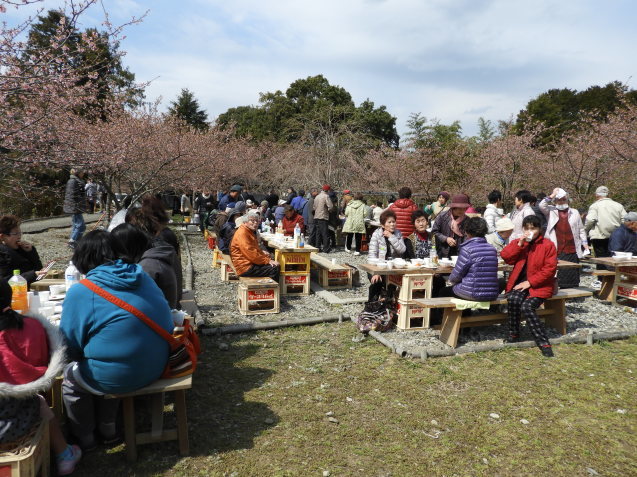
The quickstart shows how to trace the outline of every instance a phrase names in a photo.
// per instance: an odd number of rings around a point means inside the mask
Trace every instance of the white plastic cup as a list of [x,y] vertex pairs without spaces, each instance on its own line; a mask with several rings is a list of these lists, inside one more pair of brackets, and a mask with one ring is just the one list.
[[50,292],[48,290],[46,291],[39,291],[38,294],[40,301],[40,303],[47,301],[49,301],[50,296]]
[[66,285],[50,285],[50,287],[49,287],[51,295],[56,296],[62,295],[66,293]]
[[388,270],[392,270],[393,269],[393,265],[392,261],[388,261],[386,265]]

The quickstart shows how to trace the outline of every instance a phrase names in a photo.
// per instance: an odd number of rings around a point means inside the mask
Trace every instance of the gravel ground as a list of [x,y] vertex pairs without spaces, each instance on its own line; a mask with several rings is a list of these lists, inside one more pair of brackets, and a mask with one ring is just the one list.
[[[195,274],[195,297],[206,323],[213,326],[241,323],[259,322],[316,317],[341,313],[354,319],[362,309],[362,304],[332,305],[313,294],[303,297],[281,297],[281,313],[247,316],[240,315],[237,308],[237,284],[221,282],[219,269],[210,268],[212,255],[202,237],[188,236]],[[627,307],[611,305],[593,297],[578,301],[567,302],[567,335],[586,335],[588,331],[603,332],[637,330],[637,315]],[[70,250],[65,246],[71,228],[51,229],[44,233],[26,233],[24,239],[36,245],[43,262],[60,257],[70,259]],[[438,340],[439,331],[431,330],[405,332],[394,330],[383,334],[386,338],[404,349],[423,347],[430,349],[450,349]],[[494,326],[471,328],[462,331],[458,346],[475,344],[500,343],[506,337],[506,326]],[[341,298],[366,296],[369,282],[365,273],[360,273],[362,286],[351,290],[339,290],[332,292]],[[341,250],[325,256],[335,258],[341,263],[360,264],[366,262],[366,254],[356,257]],[[581,286],[589,286],[593,278],[589,276],[583,275]],[[532,339],[528,329],[522,328],[522,339]],[[550,337],[560,336],[555,330],[549,330]]]
[[[321,298],[313,294],[308,296],[296,297],[280,296],[280,313],[245,316],[240,314],[237,307],[237,282],[222,282],[220,278],[220,269],[211,269],[212,252],[208,247],[203,238],[187,235],[195,273],[195,297],[201,313],[208,325],[217,326],[240,323],[267,322],[295,319],[317,317],[342,313],[351,317],[356,316],[363,307],[360,303],[345,305],[331,305]],[[354,256],[341,251],[324,255],[330,258],[335,258],[341,263],[349,263],[353,265],[365,262],[366,256]],[[361,279],[363,286],[351,290],[335,291],[339,298],[367,296],[368,279],[364,275]]]

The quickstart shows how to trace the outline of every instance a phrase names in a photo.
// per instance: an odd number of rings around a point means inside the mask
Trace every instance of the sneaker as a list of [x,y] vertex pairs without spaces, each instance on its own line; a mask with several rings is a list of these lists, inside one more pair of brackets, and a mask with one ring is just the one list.
[[57,461],[57,467],[58,475],[61,476],[70,475],[74,471],[77,464],[80,460],[82,455],[81,449],[76,445],[68,445],[64,452],[58,455],[56,459]]
[[554,354],[551,345],[542,345],[540,348],[541,351],[543,356],[548,357],[554,357]]
[[599,290],[601,289],[602,283],[600,280],[594,280],[591,284],[591,288],[596,289],[594,290]]
[[352,254],[355,256],[360,256],[360,252],[357,251]]

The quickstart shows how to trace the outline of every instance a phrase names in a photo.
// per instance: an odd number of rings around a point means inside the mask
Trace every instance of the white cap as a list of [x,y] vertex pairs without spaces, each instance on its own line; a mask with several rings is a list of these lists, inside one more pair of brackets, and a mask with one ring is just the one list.
[[563,189],[559,187],[557,193],[555,197],[556,199],[560,199],[564,198],[568,196],[568,193]]

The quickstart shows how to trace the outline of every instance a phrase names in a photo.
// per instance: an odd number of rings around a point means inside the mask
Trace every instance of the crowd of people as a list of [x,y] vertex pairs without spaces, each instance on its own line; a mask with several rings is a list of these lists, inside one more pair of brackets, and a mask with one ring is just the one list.
[[[72,262],[88,281],[72,286],[66,294],[59,328],[52,327],[42,316],[24,316],[11,309],[11,289],[7,283],[16,268],[29,284],[45,272],[36,247],[22,239],[19,218],[10,215],[0,216],[0,352],[0,446],[31,432],[40,419],[48,419],[60,476],[70,474],[83,453],[102,443],[116,442],[117,399],[104,399],[106,394],[125,393],[142,387],[158,379],[168,360],[169,344],[158,334],[117,302],[123,301],[139,309],[169,333],[174,325],[171,311],[180,307],[182,280],[179,242],[170,227],[165,203],[158,197],[143,197],[133,206],[130,201],[113,218],[107,230],[97,229],[86,234],[82,215],[99,192],[84,182],[84,172],[73,170],[66,187],[64,211],[71,216],[72,231],[69,244],[73,249]],[[525,320],[544,356],[554,355],[545,329],[537,315],[537,308],[559,288],[579,285],[579,268],[557,270],[558,259],[577,262],[592,251],[599,258],[620,250],[637,254],[637,212],[626,213],[622,205],[612,200],[605,186],[596,189],[596,199],[585,214],[570,206],[569,193],[558,187],[542,197],[522,189],[515,194],[515,208],[505,214],[502,193],[494,190],[486,196],[486,207],[474,207],[466,194],[442,191],[434,202],[421,207],[412,199],[412,191],[404,186],[385,207],[380,201],[368,205],[363,194],[345,190],[339,196],[328,184],[307,191],[288,189],[282,199],[273,191],[259,201],[241,184],[234,184],[226,191],[216,195],[205,192],[181,196],[179,212],[217,234],[219,248],[230,256],[239,276],[280,278],[280,267],[260,239],[259,231],[276,227],[287,236],[300,230],[307,242],[326,254],[335,249],[337,231],[345,235],[344,250],[359,256],[367,239],[369,259],[384,260],[395,259],[458,258],[451,274],[434,278],[433,294],[488,303],[503,291],[507,292],[509,323],[508,342],[520,340],[520,320]],[[50,386],[52,377],[63,373],[63,398],[70,431],[69,444],[39,394]],[[370,276],[369,301],[379,300],[388,287],[381,273]],[[514,267],[506,282],[498,271],[499,259]],[[95,286],[113,296],[115,301],[96,294]]]

